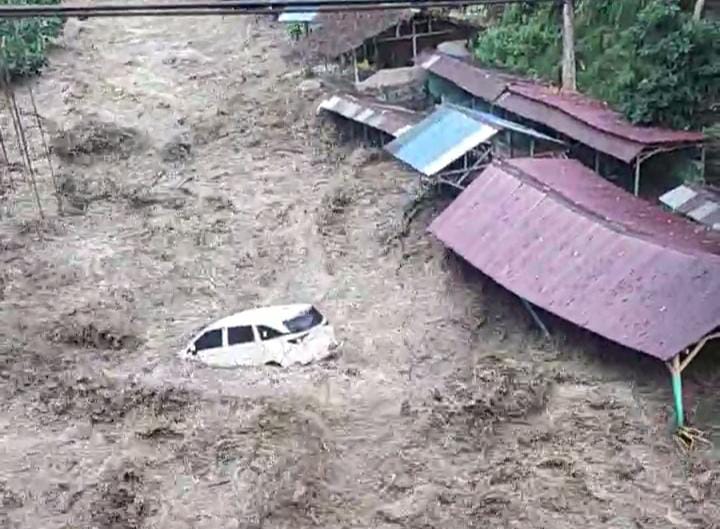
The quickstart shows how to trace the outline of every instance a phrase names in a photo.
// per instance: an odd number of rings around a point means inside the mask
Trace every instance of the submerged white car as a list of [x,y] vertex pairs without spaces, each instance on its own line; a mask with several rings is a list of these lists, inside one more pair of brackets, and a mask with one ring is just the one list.
[[229,367],[271,365],[287,366],[298,363],[307,364],[330,356],[337,346],[333,328],[322,314],[312,304],[296,304],[252,309],[240,312],[219,320],[203,328],[180,354],[181,357],[198,361],[213,367]]

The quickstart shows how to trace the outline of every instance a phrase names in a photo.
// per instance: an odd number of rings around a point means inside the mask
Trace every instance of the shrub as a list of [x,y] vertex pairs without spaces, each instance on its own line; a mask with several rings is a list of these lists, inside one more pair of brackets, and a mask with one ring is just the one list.
[[[51,40],[58,36],[63,26],[63,19],[56,17],[40,18],[0,19],[0,65],[1,69],[0,74],[9,76],[11,80],[18,78],[37,74],[46,63],[46,56]],[[0,0],[0,4],[58,4],[61,0]]]

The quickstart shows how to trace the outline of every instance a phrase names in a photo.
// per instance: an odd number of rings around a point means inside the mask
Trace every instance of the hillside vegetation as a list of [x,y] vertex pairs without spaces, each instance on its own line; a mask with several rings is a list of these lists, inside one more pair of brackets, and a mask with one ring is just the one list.
[[[11,79],[16,79],[37,73],[46,63],[46,54],[52,39],[59,35],[63,25],[63,19],[56,17],[48,18],[0,19],[0,74]],[[58,4],[61,0],[0,0],[0,4]]]
[[[693,21],[690,12],[677,0],[577,0],[575,22],[578,89],[593,96],[606,101],[624,113],[632,122],[644,124],[660,124],[678,128],[700,128],[710,122],[714,104],[720,103],[720,23],[711,20]],[[483,63],[556,82],[560,80],[562,18],[560,6],[552,4],[533,5],[520,4],[507,7],[498,23],[479,37],[475,49],[476,56]]]

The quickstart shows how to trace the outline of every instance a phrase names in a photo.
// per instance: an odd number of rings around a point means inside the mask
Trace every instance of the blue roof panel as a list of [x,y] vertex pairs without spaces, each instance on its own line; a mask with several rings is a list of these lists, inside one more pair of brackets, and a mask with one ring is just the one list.
[[386,145],[385,149],[399,159],[427,176],[437,174],[466,153],[492,137],[501,129],[473,118],[463,111],[445,104],[414,127]]

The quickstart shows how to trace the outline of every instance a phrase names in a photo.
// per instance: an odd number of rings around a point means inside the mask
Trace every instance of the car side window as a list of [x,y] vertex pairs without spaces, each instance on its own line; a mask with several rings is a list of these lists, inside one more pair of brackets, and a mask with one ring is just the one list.
[[260,337],[263,341],[272,339],[283,336],[283,333],[273,328],[267,327],[261,325],[257,327]]
[[254,342],[254,335],[251,326],[239,326],[235,327],[228,327],[228,345],[235,345],[247,343]]
[[210,330],[205,333],[195,341],[195,347],[196,351],[200,351],[215,348],[222,347],[222,329],[216,329],[214,330]]

